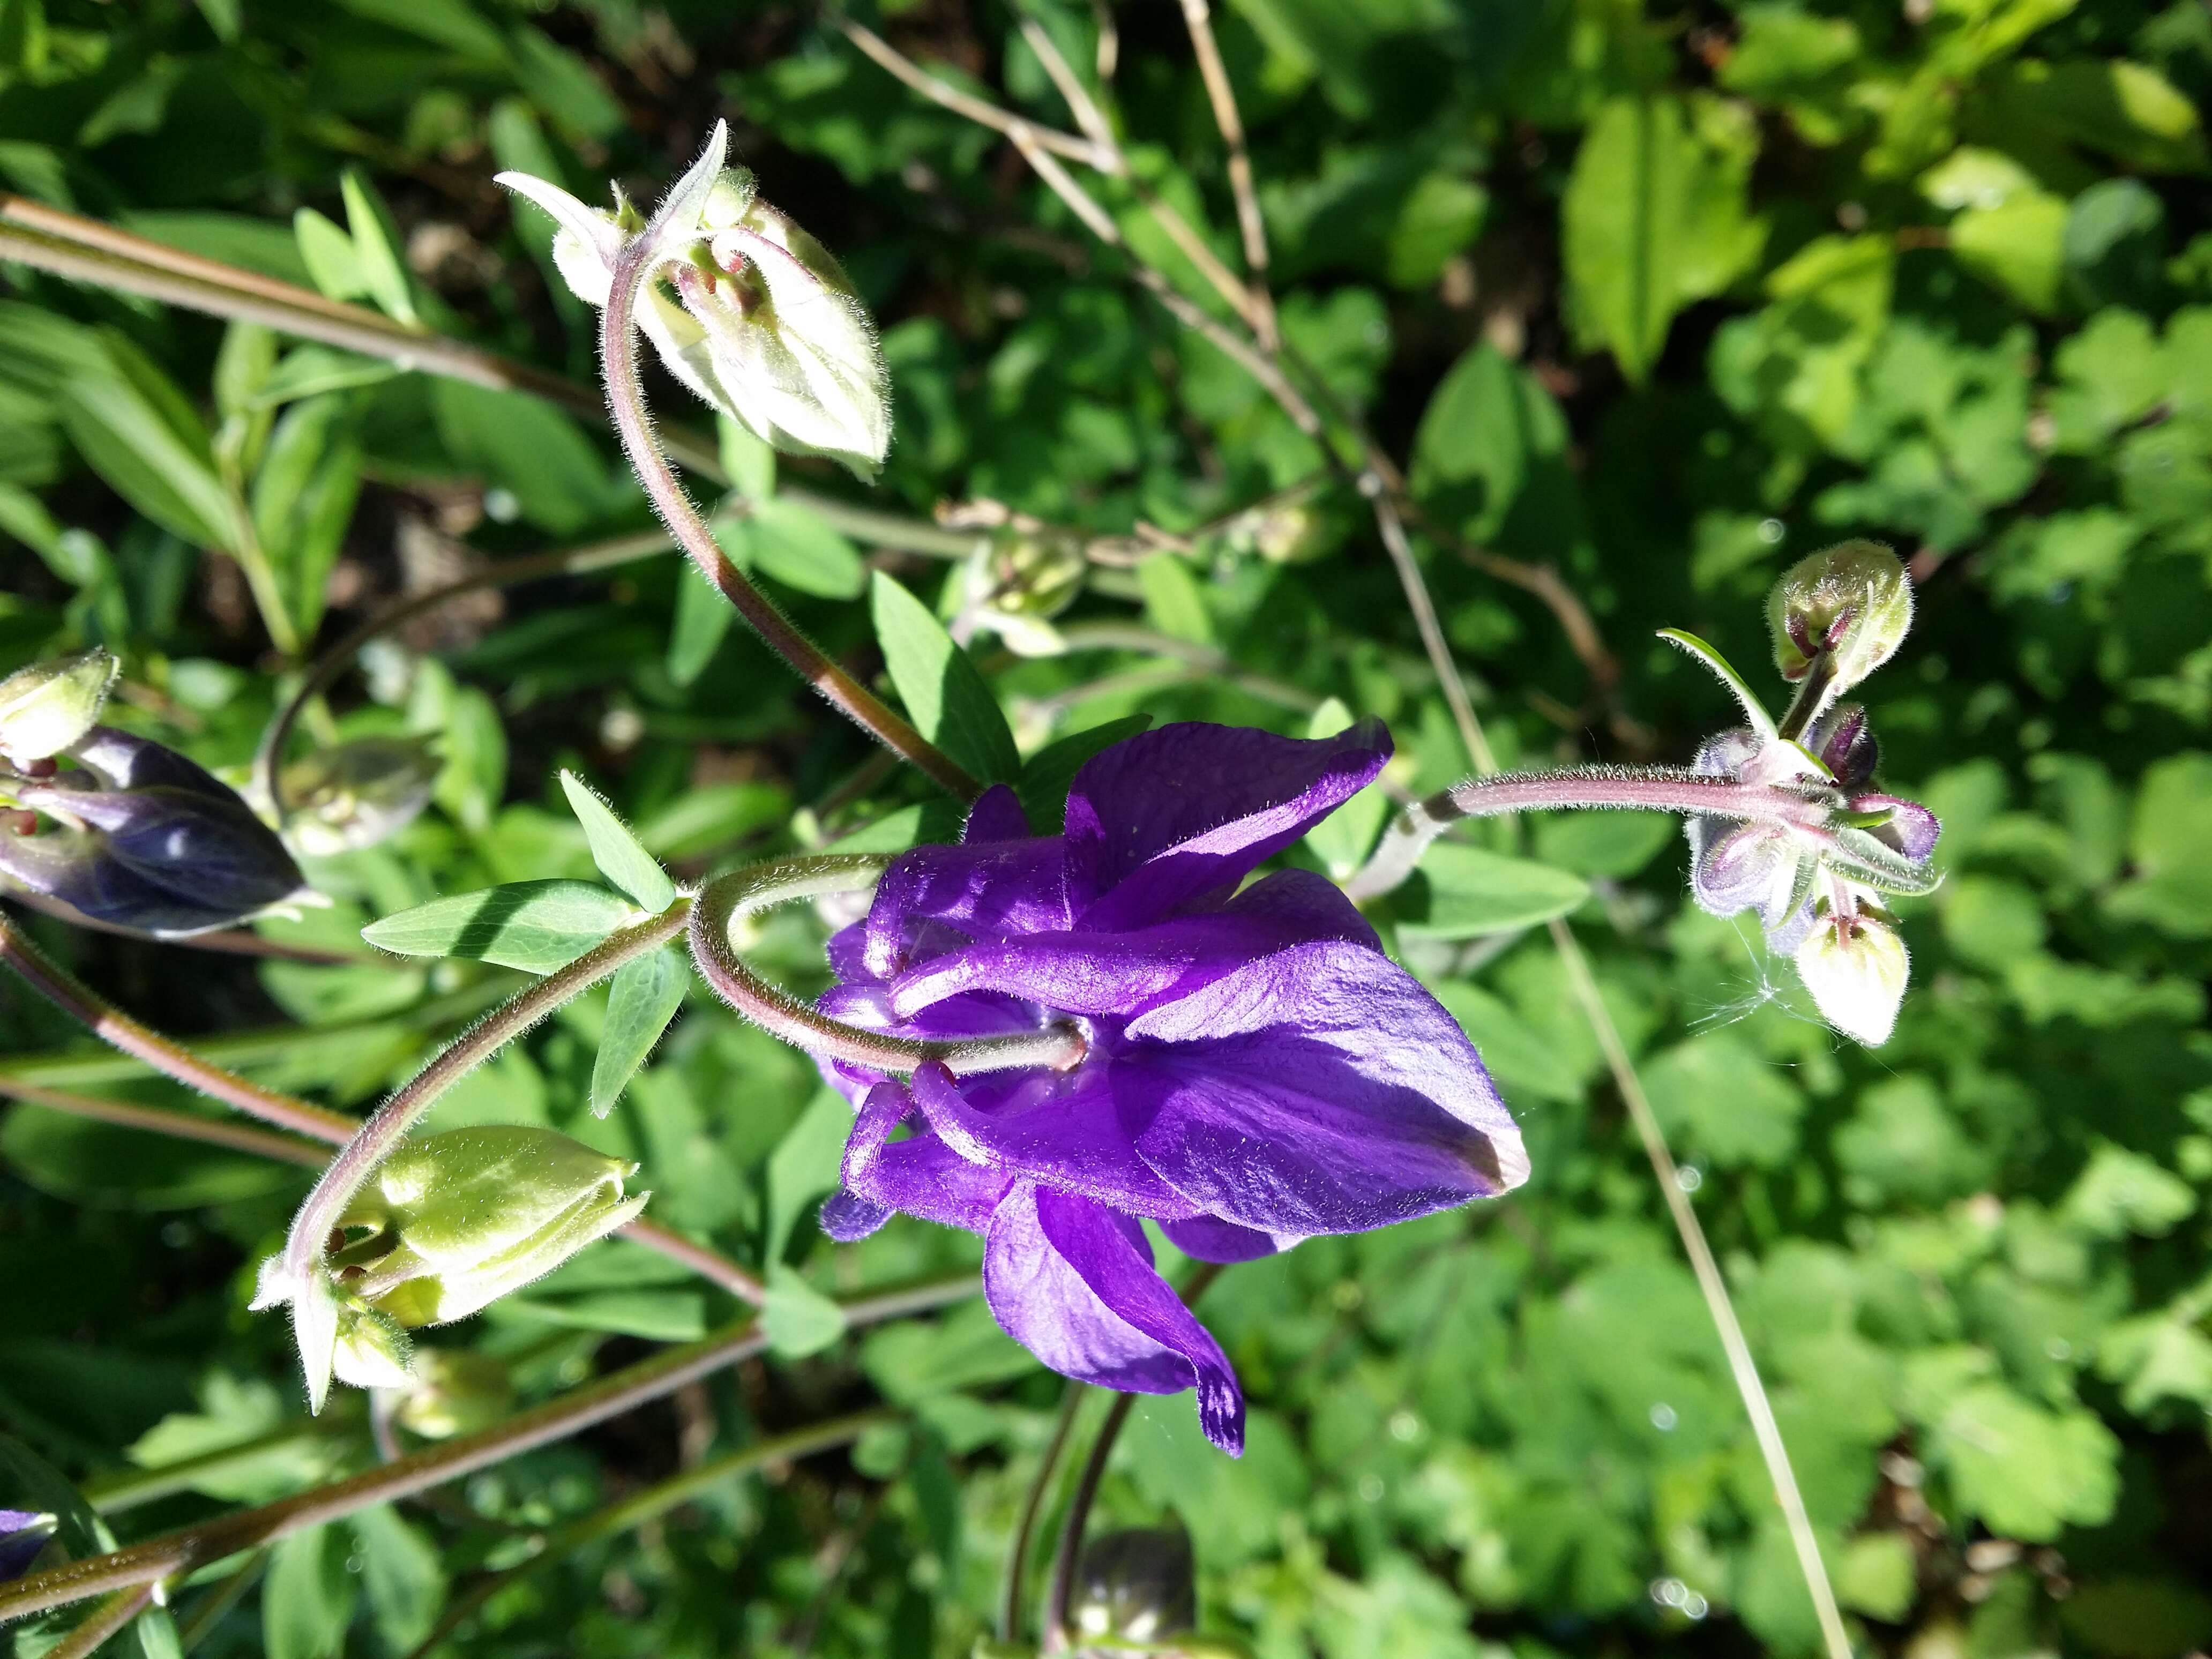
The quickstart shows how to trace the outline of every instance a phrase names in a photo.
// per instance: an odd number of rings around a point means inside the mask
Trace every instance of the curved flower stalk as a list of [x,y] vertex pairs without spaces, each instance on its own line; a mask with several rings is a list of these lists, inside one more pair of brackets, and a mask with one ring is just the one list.
[[304,879],[282,842],[234,791],[185,757],[155,742],[95,724],[57,752],[22,763],[17,773],[0,769],[0,799],[29,810],[0,826],[0,878],[66,905],[83,918],[160,937],[183,937],[226,927],[305,895]]
[[1407,879],[1433,839],[1459,819],[1535,810],[1644,809],[1683,813],[1692,855],[1692,895],[1711,915],[1756,914],[1772,951],[1790,955],[1824,1018],[1837,1030],[1870,1047],[1887,1040],[1905,988],[1909,963],[1885,899],[1930,894],[1942,879],[1930,863],[1942,826],[1926,807],[1873,788],[1879,750],[1863,708],[1837,700],[1893,654],[1910,622],[1911,591],[1902,565],[1888,550],[1858,541],[1808,556],[1784,576],[1769,604],[1778,667],[1799,690],[1779,721],[1712,646],[1681,630],[1661,630],[1662,636],[1704,663],[1739,702],[1747,723],[1708,739],[1691,769],[1607,767],[1478,777],[1407,808],[1346,891],[1359,900],[1381,896]]
[[[1364,1231],[1510,1189],[1528,1174],[1522,1139],[1458,1024],[1386,954],[1355,907],[1321,876],[1287,869],[1243,887],[1245,877],[1376,777],[1391,751],[1388,733],[1371,723],[1320,742],[1192,723],[1145,732],[1103,751],[1076,775],[1060,834],[1033,835],[1012,791],[995,787],[975,804],[958,846],[915,848],[884,868],[868,914],[830,941],[836,985],[810,1014],[835,1030],[792,1033],[860,1110],[823,1227],[836,1238],[858,1239],[900,1211],[982,1235],[986,1295],[1001,1327],[1061,1374],[1127,1392],[1174,1393],[1195,1386],[1204,1431],[1232,1454],[1243,1442],[1243,1395],[1225,1354],[1154,1267],[1140,1220],[1153,1219],[1185,1254],[1217,1263],[1267,1255],[1312,1235]],[[964,1062],[984,1042],[1031,1043],[1067,1027],[1082,1036],[1072,1060],[976,1069]],[[696,939],[726,933],[702,902]]]
[[495,181],[534,202],[558,222],[555,262],[571,289],[588,304],[605,307],[619,262],[641,236],[650,241],[637,320],[671,372],[698,397],[778,450],[836,458],[866,482],[880,468],[890,441],[889,373],[866,309],[838,263],[813,237],[760,198],[750,170],[726,167],[727,125],[718,121],[704,155],[673,188],[648,223],[617,188],[614,210],[594,210],[550,181],[516,171],[499,173]]

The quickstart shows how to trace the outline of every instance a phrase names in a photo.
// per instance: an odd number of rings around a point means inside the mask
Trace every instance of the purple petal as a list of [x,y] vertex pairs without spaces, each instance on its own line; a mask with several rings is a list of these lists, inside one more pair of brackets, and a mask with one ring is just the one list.
[[818,1224],[824,1234],[836,1243],[850,1243],[869,1237],[885,1224],[894,1212],[888,1207],[842,1189],[823,1201],[818,1212]]
[[1185,1255],[1208,1262],[1231,1264],[1265,1257],[1285,1247],[1268,1234],[1209,1216],[1200,1216],[1187,1220],[1162,1222],[1163,1233]]
[[933,1131],[959,1156],[1001,1173],[1089,1197],[1136,1213],[1164,1218],[1193,1217],[1200,1206],[1175,1190],[1147,1165],[1117,1110],[1114,1081],[1119,1061],[1093,1060],[1065,1074],[1036,1070],[980,1075],[956,1081],[945,1067],[932,1063],[918,1069],[912,1081],[912,1095]]
[[962,844],[968,845],[993,842],[1025,840],[1031,837],[1031,830],[1017,794],[1010,787],[1000,784],[990,787],[975,801],[963,830]]
[[1086,763],[1074,778],[1066,811],[1069,908],[1090,927],[1106,931],[1140,926],[1204,897],[1229,895],[1245,875],[1374,779],[1391,754],[1390,738],[1379,722],[1365,721],[1326,740],[1300,740],[1246,729],[1194,723],[1165,726],[1114,745]]
[[1850,803],[1851,811],[1866,812],[1887,809],[1890,814],[1888,820],[1870,832],[1917,864],[1931,856],[1941,834],[1941,823],[1936,814],[1923,805],[1887,794],[1863,793],[1854,797]]
[[1793,892],[1801,851],[1787,833],[1765,824],[1740,823],[1705,814],[1693,814],[1686,826],[1692,850],[1692,888],[1696,902],[1710,915],[1726,917],[1749,908],[1757,910],[1764,922],[1771,927],[1780,921]]
[[1056,837],[914,848],[894,860],[881,879],[866,924],[864,957],[870,975],[886,978],[913,959],[978,939],[1066,929],[1070,921],[1063,888],[1064,848]]
[[1118,1105],[1146,1162],[1173,1188],[1212,1214],[1275,1236],[1364,1231],[1510,1188],[1528,1173],[1522,1139],[1462,1029],[1424,988],[1379,952],[1340,942],[1297,945],[1229,975],[1194,995],[1151,1011],[1127,1028],[1131,1039],[1152,1039],[1116,1056],[1112,1078]]
[[1196,1387],[1200,1425],[1210,1441],[1234,1456],[1242,1453],[1244,1405],[1233,1370],[1216,1341],[1152,1267],[1150,1249],[1135,1222],[1088,1201],[1018,1182],[1000,1205],[988,1235],[983,1273],[987,1297],[999,1324],[1048,1367],[1065,1376],[1124,1392],[1170,1394]]
[[1315,872],[1291,869],[1267,877],[1217,911],[1119,933],[1067,933],[975,945],[932,958],[893,983],[893,1012],[909,1018],[947,998],[975,991],[1004,993],[1060,1012],[1092,1015],[1138,1013],[1160,997],[1187,995],[1254,958],[1317,939],[1339,939],[1377,948],[1374,931],[1340,890]]
[[1006,1174],[962,1158],[938,1134],[923,1131],[896,1142],[888,1139],[913,1113],[908,1091],[896,1083],[884,1083],[869,1091],[848,1143],[841,1175],[845,1192],[860,1201],[979,1234],[984,1232],[1009,1182]]

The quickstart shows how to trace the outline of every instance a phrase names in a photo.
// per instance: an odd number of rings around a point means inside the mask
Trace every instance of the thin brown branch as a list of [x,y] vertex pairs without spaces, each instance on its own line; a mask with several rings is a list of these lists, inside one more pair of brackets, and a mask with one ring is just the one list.
[[285,1135],[173,1109],[99,1098],[0,1078],[0,1095],[32,1106],[72,1116],[207,1144],[318,1170],[328,1162],[327,1143]]
[[1249,282],[1248,290],[1260,320],[1255,325],[1262,349],[1272,354],[1280,343],[1267,280],[1269,250],[1240,113],[1213,31],[1207,0],[1182,0],[1182,10],[1208,98],[1227,153],[1227,172],[1236,204]]
[[1111,171],[1110,151],[1103,151],[1092,141],[1053,129],[1036,128],[990,103],[975,97],[924,70],[866,27],[841,14],[833,15],[832,23],[866,56],[910,88],[957,115],[1012,137],[1016,126],[1026,127],[1038,144],[1058,154],[1103,171]]

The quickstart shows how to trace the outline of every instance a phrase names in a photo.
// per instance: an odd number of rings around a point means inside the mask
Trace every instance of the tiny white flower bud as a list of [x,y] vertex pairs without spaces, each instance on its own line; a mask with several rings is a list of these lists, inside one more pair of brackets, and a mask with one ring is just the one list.
[[1891,1036],[1909,977],[1909,955],[1900,937],[1886,920],[1863,908],[1850,916],[1823,915],[1796,951],[1796,965],[1824,1019],[1837,1030],[1869,1047],[1879,1047]]
[[27,666],[0,680],[0,756],[18,763],[50,758],[80,740],[96,723],[121,665],[116,658],[96,647],[80,654]]

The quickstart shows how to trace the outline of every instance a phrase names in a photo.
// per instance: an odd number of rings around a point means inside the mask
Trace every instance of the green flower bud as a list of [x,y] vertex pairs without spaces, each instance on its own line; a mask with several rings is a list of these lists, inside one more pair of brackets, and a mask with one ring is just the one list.
[[1831,696],[1860,683],[1892,657],[1908,631],[1913,611],[1913,589],[1902,562],[1887,546],[1856,539],[1809,556],[1791,568],[1777,584],[1769,599],[1769,619],[1778,669],[1787,681],[1802,681],[1823,652],[1829,655]]
[[645,1207],[649,1194],[624,1198],[623,1182],[636,1168],[551,1130],[517,1126],[488,1126],[446,1132],[408,1142],[386,1158],[338,1221],[343,1244],[329,1260],[339,1289],[409,1328],[458,1321],[556,1268],[585,1246],[627,1223]]
[[1080,1638],[1151,1644],[1189,1630],[1196,1620],[1194,1565],[1189,1536],[1181,1527],[1121,1530],[1093,1538],[1083,1549],[1078,1568],[1078,1592],[1069,1609],[1073,1631]]
[[398,1322],[388,1315],[354,1297],[341,1294],[337,1299],[337,1333],[331,1367],[337,1379],[360,1388],[404,1388],[411,1378],[411,1343]]
[[18,764],[49,758],[82,738],[96,723],[121,666],[116,658],[97,647],[74,656],[29,665],[0,680],[0,756]]
[[419,814],[429,799],[444,763],[423,738],[377,737],[354,740],[317,752],[283,769],[283,798],[291,809],[283,832],[295,851],[305,856],[330,856],[375,845],[398,833]]
[[507,1416],[513,1408],[515,1391],[507,1364],[495,1357],[465,1349],[419,1348],[414,1353],[411,1383],[393,1413],[397,1422],[422,1438],[436,1440],[477,1431]]
[[1795,952],[1795,963],[1823,1018],[1835,1030],[1869,1047],[1879,1047],[1890,1036],[1908,983],[1910,959],[1905,945],[1893,926],[1879,914],[1864,908],[1848,916],[1823,914]]

